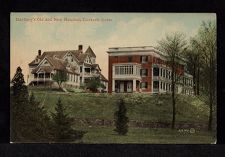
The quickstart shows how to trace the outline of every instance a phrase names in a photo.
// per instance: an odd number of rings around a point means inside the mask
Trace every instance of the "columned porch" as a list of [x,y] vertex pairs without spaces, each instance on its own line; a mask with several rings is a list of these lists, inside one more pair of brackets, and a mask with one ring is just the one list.
[[139,92],[140,88],[139,89],[140,83],[140,82],[141,81],[137,80],[133,79],[135,80],[113,80],[113,92],[120,93],[126,93]]
[[33,81],[32,79],[30,84],[35,85],[48,85],[54,81],[52,79],[53,73],[52,73],[38,72],[40,73],[35,73],[34,76]]

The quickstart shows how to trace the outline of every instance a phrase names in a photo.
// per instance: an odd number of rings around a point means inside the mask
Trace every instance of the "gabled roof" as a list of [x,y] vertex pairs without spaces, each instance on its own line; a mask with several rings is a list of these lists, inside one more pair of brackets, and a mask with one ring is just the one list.
[[99,65],[100,64],[92,64],[91,67],[95,69],[98,67],[101,72],[101,69]]
[[53,70],[63,70],[68,72],[69,73],[79,74],[74,70],[76,69],[68,69],[66,68],[68,63],[65,61],[61,59],[50,57],[49,56],[44,58],[52,65],[50,66],[37,66],[34,70],[33,68],[32,73],[36,73],[37,71],[42,70],[46,72],[51,72]]
[[88,55],[89,54],[80,53],[77,58],[78,58],[78,59],[82,64],[86,58]]
[[85,53],[86,54],[90,55],[91,57],[95,57],[96,59],[96,56],[94,52],[93,51],[90,46],[89,46]]
[[109,81],[104,77],[104,75],[100,73],[100,77],[102,81],[107,82]]

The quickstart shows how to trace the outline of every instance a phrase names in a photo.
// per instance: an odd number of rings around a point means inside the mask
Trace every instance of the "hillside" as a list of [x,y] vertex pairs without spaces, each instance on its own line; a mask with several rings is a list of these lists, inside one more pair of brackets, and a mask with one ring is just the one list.
[[[116,102],[119,97],[124,97],[127,106],[128,116],[130,120],[168,123],[171,121],[171,117],[172,113],[170,96],[165,94],[161,95],[137,94],[118,94],[78,93],[67,93],[51,91],[33,89],[29,91],[32,91],[36,97],[46,109],[49,113],[54,112],[55,105],[58,97],[61,97],[63,103],[66,107],[69,115],[75,118],[82,119],[98,119],[113,120],[114,112],[116,108]],[[192,96],[179,96],[177,102],[177,122],[200,123],[207,124],[208,110],[207,106],[197,98]]]

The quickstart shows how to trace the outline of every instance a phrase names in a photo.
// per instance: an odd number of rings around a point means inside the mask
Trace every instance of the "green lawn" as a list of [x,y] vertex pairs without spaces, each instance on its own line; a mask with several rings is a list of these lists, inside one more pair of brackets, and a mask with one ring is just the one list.
[[82,128],[82,127],[78,129],[86,130],[88,132],[84,136],[82,140],[83,143],[100,143],[104,144],[109,143],[121,143],[119,144],[128,143],[141,143],[162,144],[196,144],[215,143],[215,139],[211,133],[207,132],[201,132],[191,133],[187,131],[181,132],[180,131],[175,129],[174,131],[168,128],[169,129],[164,129],[136,128],[129,128],[129,131],[127,135],[123,136],[119,135],[114,132],[112,127],[88,127]]
[[[79,119],[98,119],[113,120],[113,116],[117,106],[116,103],[119,97],[124,97],[127,109],[127,114],[130,120],[155,122],[170,123],[171,121],[172,110],[170,96],[168,95],[164,95],[136,94],[118,94],[96,93],[66,93],[49,90],[33,89],[28,90],[34,93],[36,98],[44,107],[49,112],[47,113],[55,112],[56,103],[59,97],[61,98],[62,102],[67,109],[67,113],[72,117]],[[113,130],[113,126],[98,126],[94,125],[90,126],[86,124],[82,125],[74,124],[75,129],[87,131],[82,140],[83,143],[155,143],[159,144],[176,143],[214,143],[215,139],[212,134],[216,134],[214,133],[196,129],[196,133],[190,133],[188,129],[182,131],[177,129],[173,130],[169,128],[161,128],[157,129],[153,128],[147,128],[129,127],[129,133],[125,136],[117,135]],[[177,103],[177,108],[176,123],[198,123],[207,125],[208,119],[208,107],[202,102],[195,97],[189,96],[179,96]]]
[[[72,93],[66,94],[62,92],[32,90],[35,96],[48,111],[49,112],[55,112],[54,108],[58,98],[60,97],[68,112],[70,116],[77,118],[84,118],[107,119],[112,120],[114,113],[116,109],[116,104],[117,98],[122,95],[115,94],[111,95],[107,94],[83,93]],[[169,95],[153,96],[146,94],[125,94],[121,96],[125,98],[125,100],[129,119],[134,120],[142,121],[163,122],[167,122],[167,123],[171,121],[171,112],[172,114],[170,99]],[[191,122],[202,123],[207,124],[208,112],[208,108],[200,101],[194,97],[190,97],[182,96],[177,103],[177,122]]]

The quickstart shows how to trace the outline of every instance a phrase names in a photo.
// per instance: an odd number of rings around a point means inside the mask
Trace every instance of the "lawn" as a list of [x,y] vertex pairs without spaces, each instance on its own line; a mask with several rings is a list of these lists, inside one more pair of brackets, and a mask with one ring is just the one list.
[[[118,94],[96,93],[78,93],[72,92],[66,93],[49,90],[29,89],[29,91],[34,93],[35,97],[48,112],[48,113],[55,112],[55,108],[58,98],[61,98],[63,104],[66,108],[66,112],[75,119],[96,119],[113,121],[114,117],[114,113],[117,107],[117,101],[119,97],[123,97],[127,108],[127,115],[130,121],[145,122],[149,122],[170,123],[172,113],[170,95],[161,95],[139,94]],[[75,122],[74,127],[75,129],[87,131],[82,140],[83,143],[154,143],[158,144],[177,143],[214,143],[215,139],[214,132],[208,132],[203,129],[196,129],[194,126],[195,132],[190,134],[190,127],[182,129],[183,128],[172,130],[169,128],[158,128],[144,127],[130,126],[128,134],[124,136],[117,135],[113,130],[113,125],[104,126],[106,125],[79,124]],[[176,123],[188,123],[190,124],[195,123],[207,125],[208,119],[208,107],[201,101],[198,98],[190,96],[179,96],[176,104],[177,108]]]
[[[105,119],[112,120],[114,113],[116,109],[116,104],[118,97],[124,97],[128,113],[129,120],[145,121],[160,122],[164,122],[169,123],[171,120],[171,116],[172,112],[171,108],[170,97],[167,95],[154,96],[147,94],[125,94],[121,95],[117,94],[113,94],[83,93],[70,93],[68,94],[61,92],[32,90],[35,96],[41,103],[49,113],[55,112],[55,106],[59,96],[67,109],[68,114],[73,117],[78,118],[84,118]],[[177,103],[177,122],[181,122],[198,123],[207,124],[208,113],[208,109],[205,104],[194,97],[181,96]]]
[[202,132],[204,131],[192,133],[191,134],[189,130],[182,131],[175,129],[176,130],[166,129],[159,128],[161,129],[141,128],[129,128],[129,131],[127,135],[123,136],[117,134],[113,131],[113,127],[88,127],[82,128],[82,127],[78,129],[87,130],[87,134],[85,134],[82,140],[83,143],[91,143],[89,144],[100,143],[104,144],[111,143],[118,143],[122,144],[129,143],[138,143],[165,144],[196,144],[215,143],[215,139],[211,133],[207,132]]

